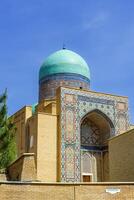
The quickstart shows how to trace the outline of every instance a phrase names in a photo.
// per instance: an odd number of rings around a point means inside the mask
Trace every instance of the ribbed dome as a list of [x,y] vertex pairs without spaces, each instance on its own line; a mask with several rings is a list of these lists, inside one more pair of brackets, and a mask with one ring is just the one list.
[[39,80],[40,80],[48,76],[56,74],[64,73],[68,73],[81,75],[89,79],[90,81],[90,71],[88,66],[84,59],[81,56],[74,52],[66,49],[62,49],[62,50],[57,51],[49,56],[42,65],[40,69],[39,76]]

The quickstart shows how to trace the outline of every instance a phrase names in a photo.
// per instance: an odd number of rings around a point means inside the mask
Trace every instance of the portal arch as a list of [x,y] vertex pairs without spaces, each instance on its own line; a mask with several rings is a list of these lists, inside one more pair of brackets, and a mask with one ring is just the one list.
[[[90,162],[90,169],[92,165],[92,180],[95,181],[108,181],[108,175],[105,174],[104,170],[106,167],[104,166],[108,166],[108,159],[103,159],[103,157],[107,158],[109,157],[104,155],[108,154],[108,139],[112,136],[114,131],[115,131],[114,126],[110,118],[104,113],[97,109],[94,109],[88,113],[81,119],[80,126],[80,136],[81,156],[81,178],[86,172],[84,167],[85,165],[88,173],[89,165]],[[89,156],[85,155],[87,154],[91,155]]]

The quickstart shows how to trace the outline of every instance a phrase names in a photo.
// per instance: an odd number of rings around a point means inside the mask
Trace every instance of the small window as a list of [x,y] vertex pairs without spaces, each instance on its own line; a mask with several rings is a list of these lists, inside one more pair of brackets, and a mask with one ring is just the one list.
[[34,147],[33,146],[33,134],[30,138],[30,148]]
[[83,175],[83,182],[92,182],[92,175]]

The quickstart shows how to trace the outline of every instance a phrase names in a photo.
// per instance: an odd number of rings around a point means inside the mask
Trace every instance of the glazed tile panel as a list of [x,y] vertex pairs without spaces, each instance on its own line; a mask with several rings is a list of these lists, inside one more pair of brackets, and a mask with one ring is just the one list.
[[80,124],[82,119],[85,115],[94,110],[97,110],[106,115],[110,120],[113,124],[114,128],[111,134],[111,137],[118,134],[123,131],[126,131],[129,127],[128,109],[128,105],[127,98],[98,93],[91,92],[66,88],[61,88],[61,106],[60,120],[61,126],[61,182],[79,182],[80,180]]
[[56,94],[56,89],[60,86],[65,87],[80,88],[80,87],[85,89],[89,89],[90,87],[90,80],[88,78],[83,76],[79,74],[65,73],[57,73],[57,74],[46,76],[48,77],[43,77],[39,82],[39,101],[43,100],[44,99],[54,98]]

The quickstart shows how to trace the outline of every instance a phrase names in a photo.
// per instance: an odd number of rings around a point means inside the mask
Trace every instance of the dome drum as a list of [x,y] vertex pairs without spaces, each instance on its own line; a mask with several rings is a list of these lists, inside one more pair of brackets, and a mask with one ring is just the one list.
[[86,77],[76,74],[67,74],[61,73],[63,74],[57,74],[49,76],[41,80],[40,79],[39,86],[39,101],[41,101],[43,99],[50,99],[55,97],[56,93],[56,89],[61,86],[66,87],[70,87],[80,89],[80,88],[83,89],[89,90],[90,86],[90,81]]

